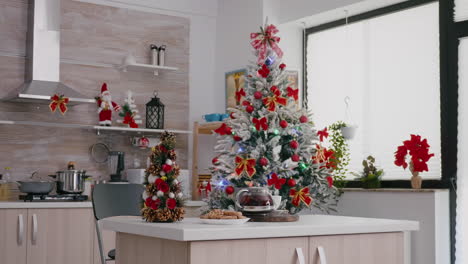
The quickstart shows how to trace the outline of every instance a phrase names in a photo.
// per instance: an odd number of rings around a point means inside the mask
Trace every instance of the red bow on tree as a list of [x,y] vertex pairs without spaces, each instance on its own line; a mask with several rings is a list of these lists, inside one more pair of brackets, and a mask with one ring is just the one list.
[[318,164],[325,163],[319,168],[328,168],[326,169],[336,168],[336,164],[333,160],[335,159],[334,152],[333,150],[327,150],[326,148],[319,146],[321,145],[316,144],[316,152],[315,156],[312,157],[313,163]]
[[224,123],[220,126],[220,127],[215,130],[214,131],[214,132],[219,134],[220,135],[231,135],[232,133],[232,128],[228,126]]
[[256,160],[252,158],[248,159],[249,158],[245,158],[245,159],[239,156],[236,156],[235,161],[237,165],[236,166],[235,171],[238,176],[240,176],[245,172],[250,179],[256,172],[255,166],[256,164]]
[[283,106],[287,104],[287,100],[285,97],[281,97],[281,91],[275,86],[274,85],[271,89],[272,93],[273,91],[273,96],[267,97],[263,99],[263,103],[267,108],[268,110],[272,112],[276,110],[276,105],[278,104],[283,105]]
[[296,102],[298,99],[299,93],[299,89],[294,89],[290,87],[287,87],[287,94],[288,92],[287,96],[289,97],[293,97]]
[[63,116],[67,110],[68,110],[67,105],[69,101],[69,98],[65,97],[62,95],[55,94],[55,95],[51,97],[51,104],[50,102],[49,107],[53,113],[54,111],[55,113],[57,107]]
[[313,200],[312,199],[310,196],[309,189],[310,188],[306,187],[299,190],[293,189],[290,190],[290,197],[292,197],[293,198],[291,202],[294,206],[299,207],[301,202],[302,202],[307,206],[309,207]]
[[327,132],[327,128],[326,126],[323,130],[319,130],[317,133],[317,135],[319,138],[322,143],[323,141],[323,139],[328,137],[329,135],[328,130]]
[[254,122],[255,127],[258,131],[262,129],[266,131],[268,128],[268,126],[267,119],[264,117],[260,119],[254,118],[252,120],[253,124]]
[[246,94],[243,88],[239,89],[241,90],[235,92],[235,94],[236,102],[239,103],[243,96],[244,97],[246,96]]
[[268,65],[263,64],[261,68],[257,71],[260,76],[264,78],[267,78],[270,73],[270,71],[268,67],[266,66]]
[[130,128],[137,128],[139,127],[137,123],[135,121],[132,114],[129,112],[128,111],[125,115],[123,122],[124,124],[128,124]]
[[267,52],[267,46],[270,46],[280,59],[282,57],[283,53],[277,44],[281,39],[274,34],[278,33],[278,29],[273,25],[268,25],[266,28],[260,27],[260,32],[255,33],[251,33],[250,37],[252,41],[251,40],[251,44],[258,52],[258,58],[257,63],[259,64],[263,63],[266,58]]
[[269,186],[274,185],[276,189],[280,190],[282,186],[286,183],[286,179],[284,178],[278,178],[277,174],[275,173],[273,173],[270,178],[269,180],[268,178],[268,184]]

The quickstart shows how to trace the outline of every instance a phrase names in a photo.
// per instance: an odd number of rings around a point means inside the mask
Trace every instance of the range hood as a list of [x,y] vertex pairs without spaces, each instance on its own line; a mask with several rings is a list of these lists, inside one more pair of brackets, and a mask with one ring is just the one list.
[[14,102],[50,103],[50,98],[55,94],[63,95],[69,99],[71,105],[79,103],[95,103],[95,100],[87,97],[60,82],[60,19],[61,13],[60,4],[60,0],[29,0],[29,6],[27,52],[25,79],[25,83],[8,95],[4,100]]

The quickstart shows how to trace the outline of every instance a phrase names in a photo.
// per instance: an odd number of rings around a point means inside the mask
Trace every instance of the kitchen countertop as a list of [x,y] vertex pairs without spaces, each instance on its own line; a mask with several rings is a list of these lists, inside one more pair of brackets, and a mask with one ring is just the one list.
[[106,218],[100,221],[102,228],[118,232],[165,239],[181,241],[222,240],[238,239],[306,236],[350,234],[414,231],[419,229],[419,222],[412,221],[380,219],[324,215],[301,215],[299,221],[295,222],[279,223],[271,223],[251,222],[241,225],[214,225],[202,224],[198,218],[187,218],[180,222],[174,223],[147,223],[139,217],[133,217],[123,216]]
[[78,202],[34,202],[14,201],[1,201],[0,204],[0,209],[27,209],[32,208],[30,209],[53,208],[92,208],[92,202],[90,201]]
[[[7,209],[40,208],[92,208],[92,201],[74,202],[35,202],[13,201],[0,201],[0,209]],[[186,201],[186,207],[199,207],[207,204],[202,201]]]

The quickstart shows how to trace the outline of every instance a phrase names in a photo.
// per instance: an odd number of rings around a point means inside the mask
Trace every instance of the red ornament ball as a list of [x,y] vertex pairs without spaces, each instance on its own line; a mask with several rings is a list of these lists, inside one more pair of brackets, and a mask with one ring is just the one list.
[[279,65],[280,70],[283,70],[286,66],[286,64],[282,63]]
[[296,154],[294,154],[291,156],[291,160],[295,162],[298,162],[300,160],[300,156]]
[[246,111],[249,113],[252,113],[254,111],[254,107],[251,105],[250,105],[246,107]]
[[259,164],[262,166],[267,166],[269,164],[269,160],[267,158],[263,157],[259,159]]
[[219,161],[217,157],[216,157],[212,159],[212,164],[217,165]]
[[279,124],[283,129],[287,127],[288,126],[288,122],[285,120],[281,120]]
[[234,187],[230,186],[227,186],[225,189],[226,194],[231,195],[229,194],[233,194],[235,190]]
[[229,116],[230,116],[231,119],[235,119],[234,114],[234,112],[231,112]]
[[305,123],[308,122],[308,118],[307,117],[303,115],[304,116],[301,116],[299,120],[300,120],[301,123]]
[[175,199],[171,198],[170,198],[166,200],[166,206],[167,208],[172,210],[173,209],[175,208],[177,203]]
[[262,98],[262,93],[260,91],[256,91],[254,94],[254,98],[257,99],[257,100]]
[[294,140],[290,142],[290,147],[293,149],[297,149],[299,145],[300,144],[296,141]]
[[296,185],[296,181],[294,179],[290,178],[287,182],[288,186],[293,187]]

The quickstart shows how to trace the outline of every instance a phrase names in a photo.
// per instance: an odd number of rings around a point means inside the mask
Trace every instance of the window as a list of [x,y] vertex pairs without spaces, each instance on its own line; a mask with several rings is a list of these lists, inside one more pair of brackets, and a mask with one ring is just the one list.
[[[306,58],[307,90],[308,107],[313,113],[318,130],[340,120],[358,125],[356,137],[349,141],[351,157],[350,171],[361,171],[361,161],[370,154],[376,158],[377,164],[385,170],[384,180],[407,179],[411,176],[410,172],[394,165],[394,153],[397,147],[412,134],[419,134],[427,138],[435,157],[428,162],[429,172],[424,172],[423,179],[440,179],[441,175],[440,83],[439,75],[439,26],[438,1],[377,17],[312,33],[307,36]],[[347,96],[351,99],[348,110],[344,101]]]
[[[468,258],[466,254],[462,249],[466,249],[468,244],[468,229],[465,223],[468,218],[468,179],[467,175],[468,171],[468,167],[465,161],[468,157],[468,140],[464,137],[459,137],[458,156],[457,204],[456,224],[456,240],[457,244],[456,257],[457,263],[466,263]],[[459,135],[466,135],[468,132],[468,37],[460,40],[458,71],[459,73],[459,102],[458,131]]]
[[455,20],[458,21],[468,20],[468,1],[464,0],[455,0]]

